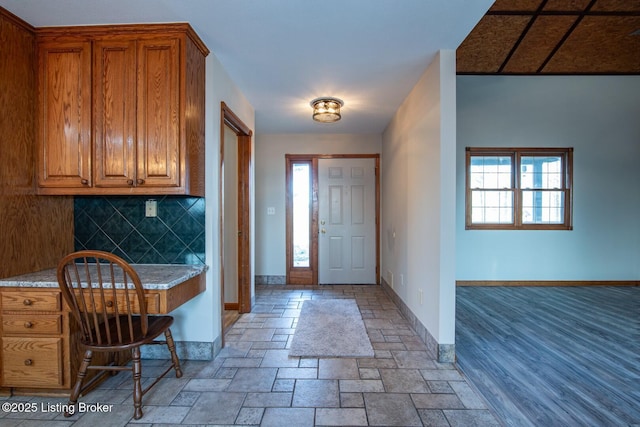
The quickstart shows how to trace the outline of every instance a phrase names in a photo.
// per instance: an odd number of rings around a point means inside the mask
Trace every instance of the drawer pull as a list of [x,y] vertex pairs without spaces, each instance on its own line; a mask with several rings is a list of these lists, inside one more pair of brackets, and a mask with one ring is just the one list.
[[106,307],[110,307],[109,308],[113,307],[113,301],[109,301],[111,300],[107,301],[106,302]]
[[28,321],[24,323],[24,327],[27,328],[31,328],[33,327],[33,323],[29,321]]
[[86,179],[81,179],[81,184],[84,185],[88,185],[89,183],[90,182]]
[[32,359],[26,359],[24,362],[25,365],[28,366],[32,365],[33,363]]
[[27,298],[28,299],[24,299],[23,303],[25,306],[29,306],[32,305],[32,300],[31,300]]
[[145,181],[144,179],[140,179],[140,178],[136,180],[136,181],[138,185],[142,185],[146,182]]
[[127,185],[132,186],[134,182],[132,179],[128,179],[130,180],[127,180]]

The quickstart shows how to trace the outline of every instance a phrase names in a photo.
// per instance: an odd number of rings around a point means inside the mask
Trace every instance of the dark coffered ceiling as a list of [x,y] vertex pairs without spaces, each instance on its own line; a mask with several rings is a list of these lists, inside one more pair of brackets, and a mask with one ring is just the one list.
[[640,74],[640,0],[497,0],[460,46],[457,51],[457,74],[512,74],[535,75],[592,74]]

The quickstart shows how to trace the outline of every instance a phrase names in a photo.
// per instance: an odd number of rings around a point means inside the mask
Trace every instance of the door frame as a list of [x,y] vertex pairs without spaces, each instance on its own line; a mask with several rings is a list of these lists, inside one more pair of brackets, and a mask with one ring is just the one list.
[[224,325],[224,243],[224,213],[222,208],[224,199],[224,152],[225,148],[224,133],[225,124],[236,133],[237,138],[238,162],[238,266],[238,313],[247,313],[252,310],[251,297],[251,276],[252,272],[251,247],[251,203],[253,167],[251,158],[252,150],[251,144],[253,132],[225,103],[221,101],[220,132],[220,139],[219,216],[220,228],[219,232],[220,274],[220,284],[221,324]]
[[[375,269],[376,283],[380,285],[380,154],[285,154],[286,176],[286,283],[294,285],[318,285],[318,238],[319,228],[318,171],[319,159],[344,159],[371,158],[375,159],[375,238],[376,252]],[[312,165],[310,237],[310,267],[293,267],[293,229],[292,182],[291,167],[293,163],[303,163],[303,161]]]

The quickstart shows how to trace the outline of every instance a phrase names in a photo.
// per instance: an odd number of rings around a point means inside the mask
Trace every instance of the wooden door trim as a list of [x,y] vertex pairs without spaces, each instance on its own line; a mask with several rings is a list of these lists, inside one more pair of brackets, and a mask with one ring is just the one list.
[[[319,229],[318,218],[319,213],[318,196],[318,159],[363,158],[361,159],[371,158],[375,159],[375,195],[376,261],[375,272],[377,284],[380,284],[380,169],[380,154],[285,154],[286,170],[286,284],[318,284],[318,233]],[[291,182],[290,171],[292,163],[308,161],[312,164],[312,209],[311,228],[310,269],[296,268],[294,271],[292,256],[293,251],[292,244],[292,206],[290,186]]]
[[[251,276],[252,272],[251,255],[251,232],[250,219],[251,205],[252,151],[251,147],[253,131],[227,106],[225,102],[221,102],[220,123],[220,137],[219,196],[218,205],[223,207],[224,190],[223,186],[224,168],[224,129],[225,125],[231,128],[237,135],[238,155],[238,228],[239,232],[238,247],[238,309],[240,313],[246,313],[252,311],[251,292]],[[225,308],[224,299],[224,214],[221,208],[219,212],[220,234],[219,244],[220,280],[220,303],[222,324],[224,324],[224,312]],[[223,330],[222,339],[224,346],[224,332]]]

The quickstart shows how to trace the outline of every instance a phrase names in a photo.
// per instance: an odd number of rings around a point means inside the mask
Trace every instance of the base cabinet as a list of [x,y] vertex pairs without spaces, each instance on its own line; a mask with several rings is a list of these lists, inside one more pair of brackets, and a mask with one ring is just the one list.
[[19,288],[0,288],[1,331],[0,336],[1,344],[0,348],[1,354],[0,387],[4,388],[19,389],[43,388],[63,391],[70,389],[72,372],[70,362],[70,334],[68,313],[64,309],[60,292],[56,290],[27,289]]

